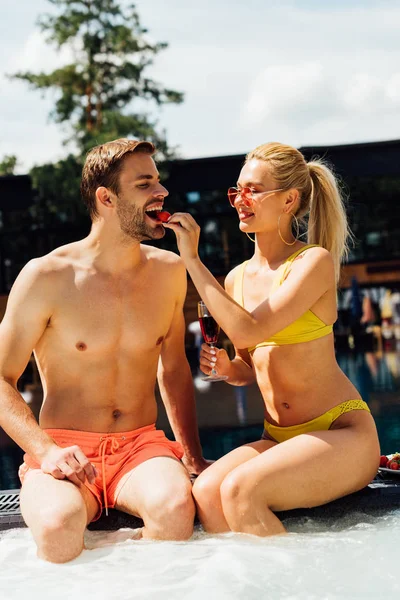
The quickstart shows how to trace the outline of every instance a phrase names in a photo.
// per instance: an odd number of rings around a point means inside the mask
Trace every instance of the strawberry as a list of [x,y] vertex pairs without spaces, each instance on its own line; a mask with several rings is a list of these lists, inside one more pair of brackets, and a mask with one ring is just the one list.
[[168,221],[170,219],[171,215],[169,212],[165,211],[161,211],[157,216],[158,220],[164,223]]
[[399,470],[399,468],[400,466],[398,461],[393,458],[391,458],[387,464],[387,468],[390,469],[395,470]]
[[389,460],[386,455],[382,455],[380,458],[380,467],[386,467],[389,461]]

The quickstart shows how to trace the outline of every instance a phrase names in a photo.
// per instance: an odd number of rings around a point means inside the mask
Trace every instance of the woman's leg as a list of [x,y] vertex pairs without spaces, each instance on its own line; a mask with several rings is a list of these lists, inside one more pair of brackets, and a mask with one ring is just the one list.
[[230,530],[264,536],[283,532],[284,528],[273,512],[297,508],[318,506],[361,489],[371,481],[376,473],[379,463],[379,444],[374,421],[367,411],[353,411],[339,418],[331,430],[303,434],[282,443],[238,466],[225,477],[221,485],[221,498],[222,510]]
[[276,442],[268,440],[260,440],[241,447],[237,448],[218,460],[205,470],[200,475],[195,481],[193,488],[193,494],[197,507],[197,512],[200,520],[205,530],[210,533],[219,533],[229,531],[230,529],[227,523],[222,509],[220,488],[222,483],[228,474],[240,465],[255,458],[261,453],[276,445]]

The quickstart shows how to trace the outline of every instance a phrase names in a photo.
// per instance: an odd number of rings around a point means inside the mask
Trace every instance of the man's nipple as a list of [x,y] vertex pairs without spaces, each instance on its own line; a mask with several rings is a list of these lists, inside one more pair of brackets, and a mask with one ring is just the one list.
[[84,342],[80,341],[78,343],[77,341],[76,348],[80,351],[85,351],[87,349],[87,345]]

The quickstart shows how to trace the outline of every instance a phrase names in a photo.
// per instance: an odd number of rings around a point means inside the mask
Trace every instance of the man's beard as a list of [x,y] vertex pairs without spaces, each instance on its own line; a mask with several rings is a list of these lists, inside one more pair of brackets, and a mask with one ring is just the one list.
[[147,224],[146,224],[144,214],[141,209],[135,207],[128,204],[119,198],[117,198],[116,209],[117,215],[119,219],[121,231],[127,236],[135,240],[140,241],[156,239],[161,239],[165,234],[165,230],[161,224],[154,228]]

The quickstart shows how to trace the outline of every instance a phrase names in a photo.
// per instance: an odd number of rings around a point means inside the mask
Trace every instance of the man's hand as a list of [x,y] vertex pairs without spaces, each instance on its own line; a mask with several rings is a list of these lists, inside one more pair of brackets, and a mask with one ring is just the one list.
[[195,478],[215,461],[202,458],[196,459],[189,457],[183,456],[182,461],[188,472],[191,478]]
[[45,473],[52,475],[56,479],[64,479],[66,478],[79,487],[87,479],[90,483],[94,483],[96,475],[96,470],[81,449],[76,445],[65,448],[54,445],[46,453],[41,463],[41,470]]

